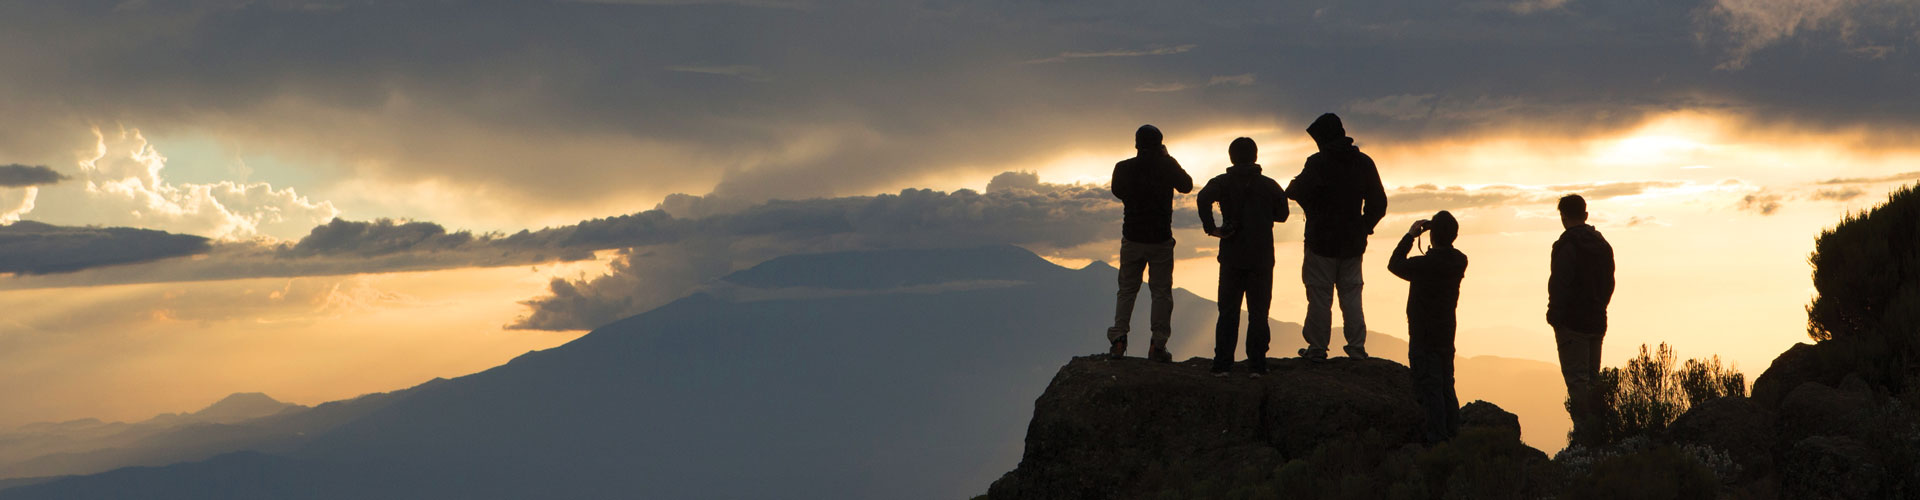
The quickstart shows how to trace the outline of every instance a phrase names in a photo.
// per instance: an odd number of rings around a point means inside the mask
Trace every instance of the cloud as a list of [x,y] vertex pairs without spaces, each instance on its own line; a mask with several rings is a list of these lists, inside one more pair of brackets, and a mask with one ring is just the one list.
[[1029,60],[1024,63],[1028,64],[1040,64],[1061,62],[1078,59],[1151,56],[1179,54],[1187,52],[1197,47],[1197,44],[1185,44],[1169,47],[1156,47],[1144,49],[1128,49],[1086,52],[1064,52],[1052,57]]
[[1812,196],[1813,199],[1821,200],[1842,201],[1849,200],[1861,196],[1865,194],[1863,190],[1857,187],[1847,187],[1836,189],[1825,189],[1817,190]]
[[207,238],[134,228],[60,227],[28,221],[21,221],[0,227],[0,273],[31,275],[69,272],[98,267],[145,262],[173,257],[202,254],[210,250]]
[[1915,40],[1914,22],[1920,21],[1920,7],[1904,0],[1716,0],[1699,15],[1699,35],[1703,40],[1720,43],[1725,53],[1718,69],[1737,70],[1746,68],[1755,53],[1806,33],[1829,33],[1844,47],[1839,51],[1873,59],[1883,58],[1897,50],[1895,44],[1910,46]]
[[330,202],[312,200],[290,188],[276,188],[267,183],[226,181],[207,183],[174,182],[166,178],[167,159],[137,130],[121,130],[109,133],[94,128],[92,154],[79,162],[79,190],[70,194],[80,198],[66,201],[68,208],[85,212],[58,214],[68,219],[82,219],[91,224],[128,225],[222,239],[244,239],[272,235],[288,236],[333,218],[341,213]]
[[1761,215],[1772,215],[1782,206],[1781,202],[1785,199],[1782,195],[1764,192],[1745,195],[1738,204],[1738,209],[1755,212]]
[[1136,91],[1153,93],[1160,92],[1174,92],[1186,90],[1193,86],[1183,83],[1164,83],[1162,84],[1144,84],[1135,88]]
[[1209,79],[1208,86],[1224,85],[1247,86],[1253,85],[1255,81],[1254,75],[1250,73],[1241,73],[1243,74],[1232,75],[1214,76]]
[[1183,82],[1161,83],[1149,83],[1134,88],[1136,92],[1175,92],[1198,88],[1226,85],[1235,86],[1249,86],[1254,84],[1255,78],[1251,73],[1246,74],[1219,76],[1213,76],[1204,84],[1197,85]]
[[1495,185],[1477,187],[1422,185],[1398,187],[1389,191],[1389,211],[1397,213],[1417,213],[1485,207],[1548,204],[1557,202],[1558,198],[1567,194],[1580,194],[1591,202],[1611,198],[1644,194],[1650,190],[1679,188],[1694,185],[1685,181],[1643,181],[1624,181],[1543,186]]
[[[1056,158],[1061,151],[1125,148],[1128,125],[1149,122],[1189,131],[1234,124],[1303,124],[1330,107],[1352,104],[1351,126],[1379,145],[1435,138],[1476,138],[1503,131],[1570,135],[1612,132],[1637,125],[1648,114],[1700,108],[1732,110],[1763,124],[1867,126],[1899,138],[1920,124],[1920,101],[1904,98],[1916,68],[1911,43],[1876,37],[1859,47],[1883,47],[1868,64],[1839,66],[1826,49],[1768,52],[1776,61],[1734,74],[1712,71],[1723,54],[1696,38],[1696,2],[1656,2],[1628,7],[1577,1],[1525,16],[1449,2],[1369,1],[1364,8],[1267,2],[1089,4],[1069,2],[862,2],[796,9],[532,2],[463,2],[458,20],[447,20],[441,1],[397,0],[388,2],[151,2],[145,7],[116,9],[113,2],[23,2],[0,6],[0,31],[45,43],[0,46],[0,92],[13,119],[0,125],[5,161],[68,168],[71,150],[95,142],[88,127],[124,124],[175,138],[212,137],[299,166],[298,175],[261,175],[262,179],[302,179],[299,193],[346,208],[351,185],[371,198],[432,189],[443,196],[432,201],[370,200],[414,209],[383,212],[446,220],[444,214],[488,211],[485,228],[509,228],[532,216],[544,221],[578,220],[633,200],[656,201],[672,193],[716,194],[747,202],[892,192],[937,176],[987,175]],[[326,220],[281,212],[287,227],[260,231],[288,237]],[[48,191],[39,210],[84,210]],[[1285,81],[1285,92],[1254,92],[1250,81]],[[1188,88],[1141,98],[1142,83]],[[245,226],[207,223],[194,234]],[[1430,97],[1395,107],[1389,96]]]
[[947,192],[911,189],[888,195],[769,202],[734,213],[689,220],[671,219],[656,211],[605,221],[594,221],[532,238],[556,238],[562,241],[601,241],[635,245],[617,257],[608,273],[602,276],[554,280],[547,295],[524,302],[531,311],[509,328],[552,330],[587,329],[670,302],[724,274],[780,255],[861,249],[970,246],[1008,242],[1042,250],[1065,249],[1117,237],[1122,207],[1103,187],[1041,183],[1032,173],[1008,172],[995,177],[985,194],[966,190]]
[[16,164],[0,165],[0,187],[28,187],[52,184],[68,179],[68,177],[46,166],[38,165],[31,166]]
[[664,69],[669,71],[733,77],[748,81],[760,82],[769,81],[762,69],[757,66],[747,65],[725,65],[723,66],[669,66]]
[[1516,14],[1525,15],[1541,12],[1562,9],[1570,0],[1519,0],[1505,6],[1507,10]]
[[1848,178],[1834,178],[1820,181],[1816,184],[1825,185],[1866,184],[1873,184],[1895,182],[1904,182],[1920,180],[1920,171],[1916,171],[1884,176],[1872,177]]

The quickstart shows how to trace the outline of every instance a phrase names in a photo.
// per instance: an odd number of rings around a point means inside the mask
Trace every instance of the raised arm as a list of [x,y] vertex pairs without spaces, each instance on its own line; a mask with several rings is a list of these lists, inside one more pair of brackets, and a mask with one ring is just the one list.
[[1193,189],[1193,181],[1191,177],[1175,159],[1168,155],[1168,163],[1170,166],[1166,173],[1166,180],[1167,184],[1180,193],[1190,193]]
[[1426,276],[1429,259],[1425,256],[1409,258],[1408,254],[1416,237],[1416,233],[1410,231],[1403,236],[1390,255],[1387,267],[1390,272],[1396,276],[1408,281],[1414,281]]

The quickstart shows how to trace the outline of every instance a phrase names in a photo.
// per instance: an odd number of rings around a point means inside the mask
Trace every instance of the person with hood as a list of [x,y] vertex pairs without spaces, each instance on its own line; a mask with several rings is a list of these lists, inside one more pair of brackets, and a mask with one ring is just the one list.
[[1326,112],[1306,128],[1319,150],[1307,159],[1303,169],[1286,188],[1287,195],[1300,204],[1306,215],[1305,248],[1302,270],[1308,307],[1302,330],[1307,346],[1298,352],[1303,358],[1326,359],[1330,338],[1332,302],[1337,291],[1344,324],[1345,351],[1350,357],[1365,358],[1366,327],[1362,305],[1362,259],[1368,237],[1386,212],[1387,200],[1376,166],[1369,156],[1359,151],[1335,114]]
[[1586,222],[1588,215],[1584,198],[1574,193],[1559,199],[1558,208],[1565,231],[1552,246],[1547,321],[1554,329],[1561,367],[1569,395],[1569,412],[1574,424],[1575,442],[1588,445],[1603,398],[1591,387],[1598,373],[1603,339],[1607,328],[1606,310],[1615,287],[1613,249],[1601,234]]
[[[1406,313],[1409,325],[1408,358],[1411,370],[1414,394],[1425,414],[1423,432],[1427,443],[1437,443],[1454,437],[1460,425],[1457,396],[1454,389],[1453,362],[1455,353],[1456,313],[1460,287],[1468,262],[1467,256],[1452,246],[1459,232],[1458,222],[1448,211],[1439,211],[1431,220],[1415,221],[1392,252],[1387,267],[1390,272],[1410,283]],[[1422,232],[1430,234],[1432,247],[1419,256],[1408,258],[1408,253]]]
[[[1251,138],[1241,137],[1231,141],[1228,152],[1232,164],[1225,173],[1210,179],[1197,195],[1199,216],[1206,234],[1220,238],[1218,260],[1220,267],[1215,355],[1211,370],[1213,375],[1223,377],[1230,371],[1236,344],[1241,303],[1244,296],[1247,313],[1246,348],[1250,376],[1257,379],[1267,372],[1266,355],[1270,338],[1268,311],[1272,295],[1272,277],[1274,264],[1273,224],[1287,221],[1289,209],[1285,192],[1276,181],[1262,174],[1262,167],[1256,163],[1258,146]],[[1220,207],[1222,223],[1216,226],[1212,207],[1216,202]]]
[[1153,361],[1170,362],[1171,356],[1166,347],[1170,332],[1170,318],[1173,307],[1172,286],[1175,241],[1171,229],[1173,192],[1187,193],[1193,190],[1192,178],[1166,150],[1161,131],[1152,125],[1142,125],[1135,133],[1136,156],[1117,163],[1113,171],[1110,190],[1123,204],[1123,226],[1118,271],[1118,289],[1114,324],[1107,331],[1111,357],[1123,356],[1127,346],[1132,316],[1143,272],[1150,274],[1148,285],[1151,293],[1151,345],[1147,357]]

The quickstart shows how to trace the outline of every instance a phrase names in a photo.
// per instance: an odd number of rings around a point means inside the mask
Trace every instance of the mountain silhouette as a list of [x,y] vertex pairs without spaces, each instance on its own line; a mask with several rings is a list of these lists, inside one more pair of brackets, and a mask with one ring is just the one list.
[[[897,250],[781,257],[729,276],[698,293],[645,313],[608,324],[560,347],[527,353],[497,368],[410,389],[286,449],[229,454],[201,462],[127,469],[0,490],[0,499],[73,498],[951,498],[972,496],[1018,463],[1033,402],[1065,359],[1104,350],[1103,329],[1111,318],[1114,270],[1100,263],[1078,270],[1057,266],[1019,247],[993,246],[967,249]],[[1177,290],[1174,352],[1180,360],[1209,351],[1213,303]],[[1298,325],[1275,322],[1275,352],[1290,352],[1299,344]],[[1404,357],[1405,341],[1378,334],[1370,343],[1382,357]],[[1552,374],[1552,365],[1539,363],[1541,375]]]

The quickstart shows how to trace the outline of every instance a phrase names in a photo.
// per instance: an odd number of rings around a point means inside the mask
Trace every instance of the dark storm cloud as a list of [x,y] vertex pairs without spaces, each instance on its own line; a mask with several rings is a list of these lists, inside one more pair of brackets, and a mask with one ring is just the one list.
[[210,250],[209,240],[198,236],[171,234],[161,231],[126,228],[62,227],[28,221],[21,221],[0,227],[0,272],[21,275],[34,275],[69,272],[92,268],[145,262],[173,257],[202,254]]
[[68,177],[46,166],[34,165],[7,164],[0,166],[0,187],[23,187],[53,184],[68,179]]
[[[64,228],[26,221],[0,228],[0,237],[12,238],[7,254],[11,267],[0,272],[41,273],[155,259],[185,253],[162,251],[175,247],[127,239],[129,235],[152,239],[178,238],[198,243],[192,249],[203,257],[134,267],[111,267],[58,276],[17,276],[0,281],[0,287],[16,288],[327,275],[519,265],[588,259],[599,250],[631,249],[619,265],[632,267],[621,272],[650,271],[646,286],[661,292],[627,290],[622,293],[682,293],[689,287],[731,270],[737,262],[754,262],[789,253],[840,249],[945,246],[1010,243],[1042,248],[1064,248],[1116,237],[1121,205],[1103,187],[1032,182],[982,193],[966,190],[951,193],[910,188],[897,194],[756,203],[734,202],[707,197],[679,196],[655,209],[628,215],[582,221],[578,224],[506,234],[450,231],[432,222],[383,220],[369,221],[332,220],[294,243],[266,244],[245,241],[210,244],[202,238],[139,230]],[[122,238],[89,244],[102,250],[154,253],[149,258],[91,257],[51,243],[44,234],[104,234]],[[725,214],[699,214],[697,209],[711,205],[730,207]],[[658,268],[646,267],[648,257],[676,256]],[[61,259],[78,259],[69,264],[44,264]],[[670,283],[661,281],[667,276],[685,276]]]
[[587,203],[650,189],[717,193],[736,199],[801,198],[892,190],[936,172],[970,169],[983,175],[1066,148],[1125,148],[1132,127],[1150,120],[1172,134],[1223,121],[1303,124],[1322,111],[1346,111],[1355,137],[1376,142],[1510,130],[1570,134],[1632,124],[1647,113],[1698,107],[1733,110],[1767,122],[1913,128],[1920,101],[1901,98],[1919,83],[1911,28],[1912,8],[1887,0],[1846,0],[1805,12],[1805,2],[1632,0],[1615,2],[1367,0],[1335,3],[1271,2],[1094,4],[1062,2],[900,2],[166,1],[71,1],[0,4],[0,102],[23,117],[0,136],[0,151],[53,159],[72,148],[18,124],[55,124],[69,129],[107,120],[157,130],[208,130],[294,151],[347,157],[355,175],[395,181],[430,180],[481,188],[530,206]]

